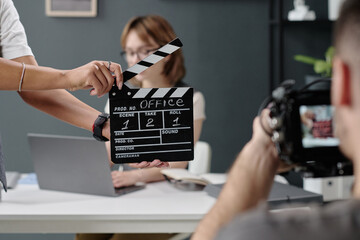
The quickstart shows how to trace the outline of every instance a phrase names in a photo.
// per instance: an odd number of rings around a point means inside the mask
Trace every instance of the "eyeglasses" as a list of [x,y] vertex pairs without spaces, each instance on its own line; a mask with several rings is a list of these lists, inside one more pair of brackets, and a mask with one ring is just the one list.
[[159,48],[155,48],[153,49],[140,49],[137,51],[126,50],[121,52],[120,54],[124,59],[124,60],[128,61],[130,59],[134,58],[136,55],[139,59],[143,59],[145,58],[156,51]]

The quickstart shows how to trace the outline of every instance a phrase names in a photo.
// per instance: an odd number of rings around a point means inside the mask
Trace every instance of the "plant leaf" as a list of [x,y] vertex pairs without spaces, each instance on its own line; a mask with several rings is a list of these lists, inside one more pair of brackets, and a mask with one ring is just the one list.
[[335,48],[332,46],[330,46],[327,50],[325,54],[326,62],[330,63],[331,65],[333,57],[335,52]]
[[325,61],[323,60],[319,60],[315,62],[314,67],[314,71],[319,74],[323,74],[323,75],[327,73],[329,71],[329,67],[331,70],[331,64],[329,64]]
[[318,60],[320,60],[312,57],[311,57],[303,55],[295,55],[294,58],[297,61],[302,62],[307,64],[311,64],[311,65],[315,64],[316,61]]

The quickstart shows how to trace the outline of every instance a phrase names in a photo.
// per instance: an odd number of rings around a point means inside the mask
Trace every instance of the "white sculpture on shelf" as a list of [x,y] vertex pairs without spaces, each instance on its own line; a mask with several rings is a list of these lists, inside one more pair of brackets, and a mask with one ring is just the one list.
[[345,0],[328,0],[328,16],[329,20],[333,20],[335,21],[338,17],[340,9],[341,6],[344,1]]
[[288,12],[288,20],[293,21],[315,20],[316,18],[315,12],[311,10],[309,10],[309,6],[305,5],[305,0],[294,0],[294,9]]

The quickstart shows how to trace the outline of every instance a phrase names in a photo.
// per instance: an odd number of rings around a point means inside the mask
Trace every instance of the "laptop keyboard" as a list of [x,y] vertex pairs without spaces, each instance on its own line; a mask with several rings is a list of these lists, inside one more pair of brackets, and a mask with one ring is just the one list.
[[115,188],[115,193],[119,195],[127,194],[128,193],[143,189],[145,188],[145,184],[141,185],[134,185],[125,187]]

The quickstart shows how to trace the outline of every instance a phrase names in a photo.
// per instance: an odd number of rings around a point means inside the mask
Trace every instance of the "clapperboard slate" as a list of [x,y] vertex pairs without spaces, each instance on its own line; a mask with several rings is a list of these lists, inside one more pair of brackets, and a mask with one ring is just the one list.
[[[121,91],[114,86],[109,94],[110,104],[111,146],[111,155],[113,163],[131,163],[159,159],[162,161],[186,161],[193,160],[194,153],[193,136],[193,89],[189,87],[171,88],[149,88],[131,89],[124,85]],[[175,39],[138,63],[127,70],[123,74],[125,81],[146,69],[181,47],[182,45],[179,39]]]

